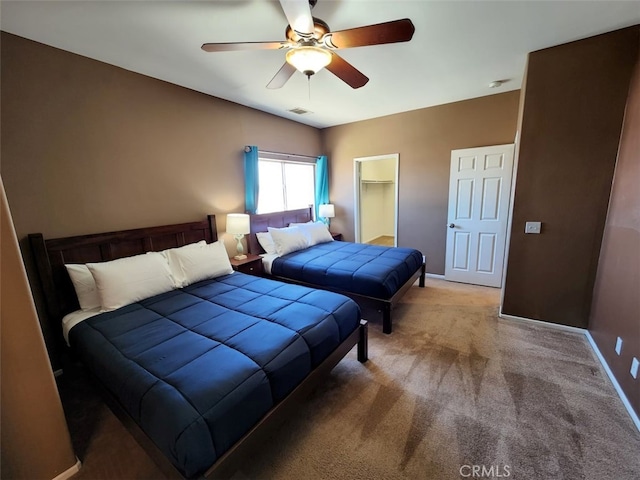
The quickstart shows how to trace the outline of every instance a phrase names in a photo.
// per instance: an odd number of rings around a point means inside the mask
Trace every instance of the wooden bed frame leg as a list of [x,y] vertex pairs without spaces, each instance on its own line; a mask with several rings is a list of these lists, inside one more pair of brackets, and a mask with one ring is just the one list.
[[387,334],[391,334],[392,332],[391,308],[391,304],[385,304],[382,309],[383,321],[383,333]]
[[420,288],[424,288],[425,286],[426,266],[426,262],[423,262],[421,269],[421,274],[419,280],[419,286]]
[[368,360],[368,322],[361,319],[359,329],[359,339],[357,349],[357,358],[359,362],[364,363]]

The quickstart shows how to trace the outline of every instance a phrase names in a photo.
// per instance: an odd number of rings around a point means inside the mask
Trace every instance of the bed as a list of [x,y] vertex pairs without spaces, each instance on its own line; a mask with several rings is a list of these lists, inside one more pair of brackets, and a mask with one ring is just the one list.
[[312,208],[307,208],[280,212],[251,215],[248,248],[251,253],[263,256],[266,271],[274,278],[285,281],[341,293],[355,300],[366,314],[381,317],[383,333],[392,334],[392,309],[418,279],[420,288],[425,286],[425,262],[423,254],[416,249],[378,246],[339,241],[327,242],[300,249],[284,255],[267,254],[258,238],[259,234],[266,232],[271,228],[281,229],[294,224],[302,225],[313,220]]
[[[204,221],[48,240],[40,234],[30,234],[29,238],[46,304],[49,320],[59,339],[66,338],[71,348],[95,379],[108,404],[147,452],[170,478],[224,477],[232,473],[269,434],[355,345],[360,362],[367,361],[367,323],[360,318],[359,306],[347,297],[236,272],[227,272],[214,278],[196,279],[190,283],[95,315],[79,309],[78,298],[65,264],[97,265],[103,270],[112,263],[137,259],[148,261],[159,253],[204,241],[212,247],[217,240],[214,215]],[[65,332],[60,324],[65,318]]]

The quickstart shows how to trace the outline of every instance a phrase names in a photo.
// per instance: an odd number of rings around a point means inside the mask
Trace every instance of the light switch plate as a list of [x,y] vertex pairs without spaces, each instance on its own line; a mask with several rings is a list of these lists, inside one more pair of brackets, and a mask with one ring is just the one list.
[[541,232],[541,222],[526,222],[525,229],[525,233],[530,234],[540,234]]

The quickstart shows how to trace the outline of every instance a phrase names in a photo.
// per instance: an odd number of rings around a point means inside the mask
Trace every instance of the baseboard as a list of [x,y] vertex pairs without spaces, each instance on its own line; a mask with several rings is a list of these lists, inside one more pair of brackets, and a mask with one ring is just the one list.
[[80,460],[76,458],[76,464],[71,467],[57,476],[53,479],[51,480],[67,480],[80,471],[81,465],[81,464]]
[[425,277],[441,279],[441,280],[445,280],[445,276],[443,275],[430,273],[426,273],[425,276]]
[[582,328],[564,325],[553,323],[511,315],[500,312],[498,317],[508,320],[510,320],[542,326],[571,332],[575,333],[584,334],[587,330]]
[[622,402],[632,419],[637,429],[640,431],[640,419],[634,410],[623,391],[605,359],[601,353],[589,331],[585,331],[585,335],[593,350],[612,383]]

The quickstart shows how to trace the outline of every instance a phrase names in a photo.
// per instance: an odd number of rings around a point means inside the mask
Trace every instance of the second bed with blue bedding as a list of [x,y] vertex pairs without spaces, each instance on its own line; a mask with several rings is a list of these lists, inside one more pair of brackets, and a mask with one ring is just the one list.
[[407,248],[389,247],[338,241],[319,244],[287,254],[274,260],[270,270],[273,275],[296,280],[307,283],[376,298],[389,299],[420,269],[423,263],[423,256],[418,250]]
[[391,247],[336,241],[323,223],[313,221],[313,207],[301,209],[250,215],[249,252],[256,254],[266,254],[264,260],[265,270],[278,279],[341,293],[353,299],[359,304],[368,320],[381,317],[383,333],[392,334],[391,311],[418,280],[419,287],[425,287],[426,261],[421,252],[413,248]]
[[202,473],[294,388],[346,338],[359,327],[360,315],[358,305],[342,295],[235,273],[168,292],[85,320],[70,331],[69,340],[89,368],[125,408],[131,416],[179,470],[188,477]]

